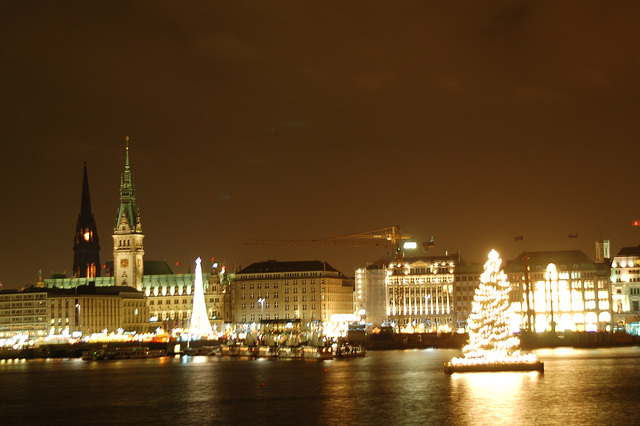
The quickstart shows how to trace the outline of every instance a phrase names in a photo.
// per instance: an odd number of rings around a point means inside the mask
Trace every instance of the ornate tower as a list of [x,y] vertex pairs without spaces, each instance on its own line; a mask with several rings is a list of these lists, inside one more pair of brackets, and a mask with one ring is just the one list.
[[92,278],[100,276],[99,239],[95,219],[91,208],[90,197],[87,173],[87,166],[85,160],[81,205],[80,213],[78,217],[74,241],[74,260],[73,271],[75,277],[80,278]]
[[139,212],[136,205],[135,187],[130,169],[129,156],[129,139],[127,136],[125,170],[121,176],[120,191],[120,204],[113,235],[114,245],[114,270],[115,286],[129,286],[141,290],[142,286],[144,248],[143,243],[143,236]]

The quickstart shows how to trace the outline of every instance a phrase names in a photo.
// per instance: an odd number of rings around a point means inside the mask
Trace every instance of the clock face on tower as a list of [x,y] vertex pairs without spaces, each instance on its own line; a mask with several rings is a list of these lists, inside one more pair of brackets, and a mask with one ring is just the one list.
[[128,259],[122,259],[120,263],[121,263],[121,267],[125,268],[128,267]]

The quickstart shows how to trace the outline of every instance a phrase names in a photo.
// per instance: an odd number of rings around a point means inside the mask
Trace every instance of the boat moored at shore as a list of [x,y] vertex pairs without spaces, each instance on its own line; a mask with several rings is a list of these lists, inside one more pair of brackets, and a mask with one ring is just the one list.
[[231,346],[222,346],[219,355],[223,357],[236,357],[248,359],[252,359],[259,358],[285,360],[289,359],[302,360],[325,360],[362,357],[366,356],[366,349],[358,345],[330,346],[313,346],[309,345],[299,346]]
[[147,347],[129,347],[125,348],[102,348],[94,350],[85,350],[82,354],[82,359],[86,361],[108,360],[121,359],[137,359],[158,358],[166,355],[166,351],[163,349],[150,349]]
[[366,354],[366,348],[358,345],[346,345],[337,347],[336,354],[336,358],[349,358],[364,357]]

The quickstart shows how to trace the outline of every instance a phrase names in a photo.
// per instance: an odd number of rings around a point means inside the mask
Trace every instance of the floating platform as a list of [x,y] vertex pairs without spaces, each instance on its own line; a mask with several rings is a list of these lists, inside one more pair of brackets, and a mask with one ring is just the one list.
[[534,362],[513,362],[477,364],[460,364],[454,365],[449,362],[444,364],[444,371],[446,374],[475,372],[518,372],[537,371],[544,374],[544,363],[540,361],[536,361]]

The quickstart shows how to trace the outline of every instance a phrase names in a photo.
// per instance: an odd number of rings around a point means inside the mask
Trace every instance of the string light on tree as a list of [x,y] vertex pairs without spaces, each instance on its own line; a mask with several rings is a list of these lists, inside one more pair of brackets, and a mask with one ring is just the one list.
[[[480,279],[481,283],[475,293],[471,314],[469,318],[469,343],[462,349],[463,357],[459,358],[453,358],[450,363],[445,364],[445,372],[520,370],[538,370],[542,371],[543,367],[534,354],[522,353],[518,350],[519,342],[518,337],[512,335],[509,329],[509,318],[512,312],[509,300],[511,286],[504,272],[500,269],[501,259],[496,251],[492,249],[484,266],[485,270]],[[471,365],[475,368],[463,368]]]

